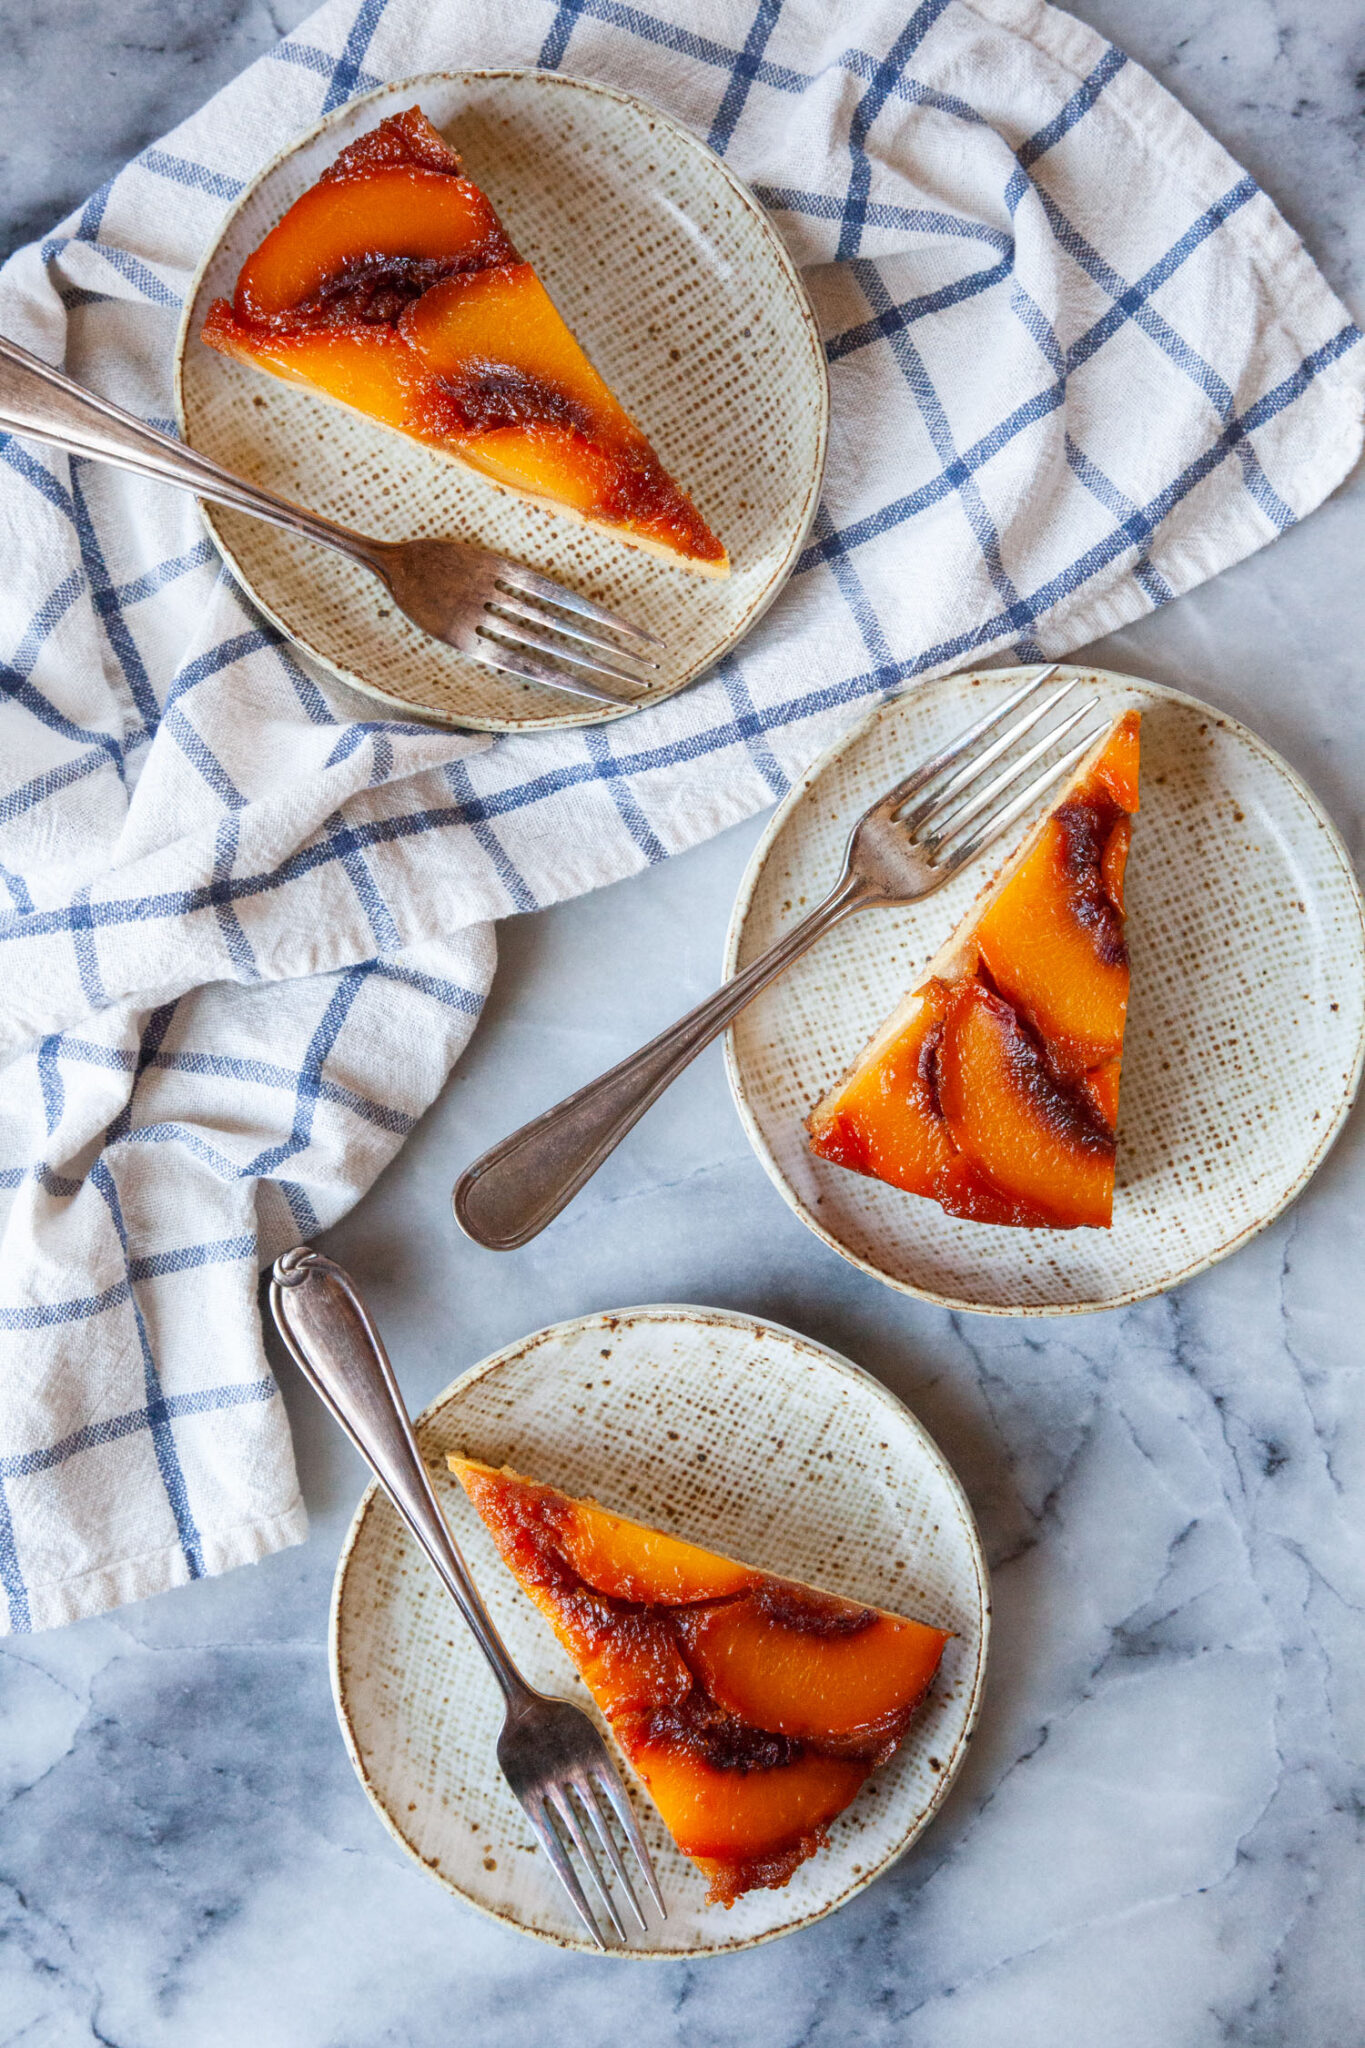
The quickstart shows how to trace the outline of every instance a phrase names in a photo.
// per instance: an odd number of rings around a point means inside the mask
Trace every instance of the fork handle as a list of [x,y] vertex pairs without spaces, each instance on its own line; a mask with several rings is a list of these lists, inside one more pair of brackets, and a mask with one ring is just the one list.
[[508,1250],[524,1244],[544,1229],[590,1178],[650,1106],[695,1057],[770,983],[845,916],[883,898],[877,888],[845,872],[827,899],[742,972],[637,1051],[487,1151],[458,1180],[452,1196],[456,1220],[467,1235],[490,1249]]
[[238,509],[345,553],[383,576],[383,543],[356,533],[244,479],[84,387],[4,336],[0,336],[0,428],[56,446],[68,453],[108,463]]
[[342,1267],[303,1244],[283,1254],[275,1263],[270,1291],[272,1314],[291,1357],[365,1460],[452,1595],[495,1674],[510,1707],[525,1706],[531,1693],[512,1661],[476,1587],[443,1514],[417,1446],[391,1364],[356,1284]]

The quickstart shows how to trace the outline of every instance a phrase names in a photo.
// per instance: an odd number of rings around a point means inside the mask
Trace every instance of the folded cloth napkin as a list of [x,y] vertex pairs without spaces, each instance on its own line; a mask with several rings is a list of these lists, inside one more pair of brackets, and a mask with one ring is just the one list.
[[834,422],[827,483],[811,543],[781,601],[713,678],[622,725],[486,741],[386,718],[304,663],[240,596],[182,494],[10,438],[0,449],[3,792],[0,802],[0,1182],[7,1200],[0,1264],[0,1581],[11,1629],[44,1628],[265,1554],[305,1533],[286,1424],[264,1357],[256,1304],[259,1263],[339,1219],[392,1155],[466,1043],[494,969],[493,921],[631,873],[771,803],[853,712],[906,682],[988,654],[1059,655],[1178,595],[1273,538],[1342,480],[1360,451],[1365,357],[1357,331],[1270,200],[1151,78],[1086,27],[1036,0],[876,0],[836,10],[761,0],[467,0],[334,0],[0,275],[0,329],[131,409],[165,424],[177,311],[224,210],[264,161],[329,110],[391,78],[470,65],[562,67],[640,93],[688,123],[755,185],[803,268],[829,348]]

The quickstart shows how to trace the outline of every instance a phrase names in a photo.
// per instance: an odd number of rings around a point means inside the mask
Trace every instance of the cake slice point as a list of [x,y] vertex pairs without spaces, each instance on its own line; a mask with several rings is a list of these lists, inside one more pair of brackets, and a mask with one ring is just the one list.
[[939,1667],[948,1632],[735,1562],[525,1476],[454,1455],[448,1461],[488,1528],[506,1564],[546,1618],[583,1678],[675,1840],[709,1880],[708,1900],[728,1905],[749,1890],[780,1887],[826,1842],[828,1830],[874,1768],[893,1755]]
[[1119,1087],[1130,978],[1124,927],[1124,875],[1138,793],[1140,713],[1128,712],[1115,720],[1082,762],[1057,803],[1037,824],[844,1078],[819,1102],[807,1121],[812,1150],[824,1159],[937,1201],[948,1214],[975,1221],[1040,1229],[1111,1226]]
[[519,256],[487,195],[466,174],[458,154],[415,106],[348,146],[257,246],[241,269],[233,298],[212,303],[201,336],[209,346],[371,417],[535,502],[704,576],[729,575],[728,552],[579,346],[532,265]]

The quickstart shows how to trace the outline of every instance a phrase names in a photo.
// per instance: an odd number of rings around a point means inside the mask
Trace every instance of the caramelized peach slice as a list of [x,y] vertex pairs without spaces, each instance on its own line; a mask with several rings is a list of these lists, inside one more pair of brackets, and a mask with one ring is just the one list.
[[751,1725],[800,1739],[823,1741],[891,1727],[908,1717],[934,1677],[948,1637],[944,1631],[830,1597],[813,1600],[806,1588],[768,1588],[679,1619],[679,1630],[688,1658],[712,1698]]
[[1003,1194],[1026,1201],[1057,1227],[1108,1226],[1111,1219],[1115,1149],[1113,1135],[1083,1096],[1067,1091],[1052,1075],[1008,1004],[973,980],[956,986],[946,1021],[939,1063],[939,1096],[946,1122],[960,1150]]
[[901,1035],[874,1061],[865,1062],[831,1101],[820,1106],[808,1122],[813,1150],[824,1159],[935,1200],[949,1213],[969,1220],[1005,1224],[1035,1224],[1047,1219],[992,1187],[963,1157],[944,1118],[938,1094],[938,1073],[944,1024],[952,994],[952,985],[932,979],[919,992],[920,1004]]
[[218,301],[206,321],[203,337],[207,343],[256,367],[265,368],[285,380],[314,389],[395,429],[408,428],[423,378],[410,350],[390,327],[377,326],[345,331],[244,332],[225,301]]
[[619,1731],[628,1755],[679,1847],[689,1856],[726,1865],[760,1861],[807,1837],[818,1836],[853,1798],[867,1773],[867,1764],[808,1753],[768,1768],[716,1765],[683,1742],[640,1737],[628,1728]]
[[[587,518],[595,517],[608,500],[621,469],[619,459],[587,444],[576,431],[544,423],[528,424],[458,438],[461,459],[492,480],[543,501],[567,506]],[[441,394],[433,395],[422,410],[423,435],[437,441],[456,437],[432,429],[446,411]]]
[[233,309],[244,322],[267,322],[317,299],[336,280],[385,275],[433,282],[459,268],[505,259],[513,253],[489,201],[476,185],[464,178],[407,164],[384,166],[363,177],[322,180],[304,193],[248,259],[238,278]]
[[457,444],[461,458],[501,483],[659,542],[722,574],[728,562],[725,551],[581,349],[529,263],[506,263],[449,279],[429,290],[403,313],[398,326],[432,377],[418,430],[428,438]]
[[1079,1084],[1107,1127],[1111,1130],[1116,1130],[1120,1087],[1121,1059],[1115,1058],[1085,1075]]
[[938,1105],[936,1081],[937,1050],[950,991],[946,983],[931,979],[919,993],[920,1003],[903,1032],[886,1049],[879,1060],[857,1073],[837,1097],[837,1107],[818,1110],[809,1121],[813,1147],[821,1157],[919,1193],[929,1189],[954,1163],[957,1154]]
[[1122,1048],[1129,987],[1129,973],[1121,907],[1111,900],[1104,882],[1104,860],[1117,822],[1111,806],[1075,799],[1058,807],[1046,822],[1033,851],[987,907],[974,933],[980,957],[994,985],[1048,1041],[1065,1041],[1071,1067],[1083,1069],[1115,1056]]
[[1101,883],[1105,894],[1122,915],[1125,909],[1124,884],[1132,834],[1131,817],[1125,813],[1115,819],[1105,844],[1100,866]]
[[728,1598],[753,1585],[757,1576],[751,1569],[660,1531],[624,1519],[591,1502],[579,1501],[564,1529],[564,1549],[571,1563],[588,1584],[618,1600],[669,1606]]
[[1113,804],[1124,813],[1137,813],[1139,806],[1140,712],[1130,711],[1118,721],[1090,775],[1091,784],[1107,793]]
[[533,420],[599,432],[605,427],[622,442],[640,442],[644,439],[570,332],[530,264],[513,262],[452,278],[433,288],[403,313],[400,330],[448,394],[466,403],[470,416],[461,423],[468,430]]
[[554,1503],[556,1544],[577,1575],[591,1587],[611,1598],[638,1604],[672,1605],[727,1598],[752,1587],[760,1575],[752,1569],[666,1533],[621,1517],[592,1501],[572,1498],[554,1489],[471,1460],[451,1456],[450,1463],[480,1513],[506,1513],[514,1494],[529,1504],[537,1497]]

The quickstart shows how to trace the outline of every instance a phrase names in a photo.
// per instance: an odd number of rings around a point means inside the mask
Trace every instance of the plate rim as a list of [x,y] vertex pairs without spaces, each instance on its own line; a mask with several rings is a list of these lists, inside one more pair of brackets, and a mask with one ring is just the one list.
[[[349,1718],[346,1687],[340,1667],[342,1612],[350,1570],[363,1525],[382,1489],[376,1479],[367,1485],[349,1524],[334,1570],[328,1615],[328,1668],[334,1708],[349,1759],[371,1808],[405,1855],[449,1894],[493,1922],[561,1951],[625,1962],[678,1963],[740,1954],[811,1926],[847,1904],[909,1852],[941,1810],[965,1762],[980,1717],[988,1668],[993,1607],[990,1570],[979,1528],[962,1480],[930,1432],[911,1408],[882,1381],[847,1356],[770,1316],[698,1303],[652,1302],[595,1311],[544,1326],[494,1352],[459,1374],[413,1418],[414,1433],[419,1433],[463,1390],[550,1339],[572,1337],[608,1325],[641,1319],[722,1324],[750,1333],[776,1334],[873,1393],[913,1437],[948,1489],[956,1505],[976,1583],[977,1656],[964,1716],[950,1755],[945,1758],[930,1799],[899,1842],[832,1900],[778,1927],[735,1942],[670,1951],[611,1946],[602,1952],[581,1937],[538,1928],[489,1906],[430,1865],[390,1813],[370,1775]],[[626,1766],[626,1782],[635,1790],[632,1775]]]
[[[1093,677],[1127,690],[1140,689],[1207,717],[1255,752],[1285,781],[1323,832],[1349,885],[1358,925],[1353,978],[1359,994],[1357,1037],[1350,1077],[1308,1163],[1266,1214],[1168,1278],[1129,1288],[1106,1299],[1042,1304],[985,1304],[895,1277],[835,1237],[811,1211],[786,1179],[768,1145],[747,1096],[732,1025],[724,1035],[724,1063],[731,1097],[749,1142],[773,1185],[802,1223],[849,1264],[895,1291],[953,1311],[1001,1317],[1061,1317],[1107,1312],[1164,1294],[1204,1273],[1266,1229],[1298,1198],[1324,1162],[1341,1133],[1355,1103],[1365,1067],[1365,893],[1342,834],[1314,791],[1284,757],[1236,716],[1172,686],[1096,665],[1061,660],[1051,665],[1058,679]],[[777,836],[820,777],[882,717],[929,688],[956,681],[966,684],[978,677],[1022,679],[1041,666],[1036,662],[997,668],[972,668],[910,683],[875,705],[836,738],[808,768],[776,808],[745,868],[727,926],[722,971],[726,982],[735,976],[746,918]]]
[[723,643],[675,683],[633,704],[591,706],[546,718],[502,719],[455,715],[396,696],[339,665],[304,638],[263,600],[220,531],[215,506],[196,496],[195,507],[209,539],[252,604],[289,642],[338,682],[399,712],[449,730],[497,733],[540,733],[613,723],[672,698],[714,669],[754,627],[788,583],[815,521],[828,458],[831,409],[829,368],[816,317],[798,267],[771,217],[752,190],[704,139],[665,109],[608,83],[576,74],[530,67],[496,66],[422,72],[387,82],[345,102],[279,149],[252,177],[222,217],[196,265],[184,298],[174,346],[172,383],[175,425],[183,445],[194,448],[187,429],[184,382],[186,355],[194,337],[196,310],[205,275],[240,212],[282,164],[361,107],[438,82],[513,80],[563,86],[606,98],[671,130],[723,175],[734,199],[754,217],[789,285],[805,331],[816,384],[816,451],[801,513],[781,561]]

